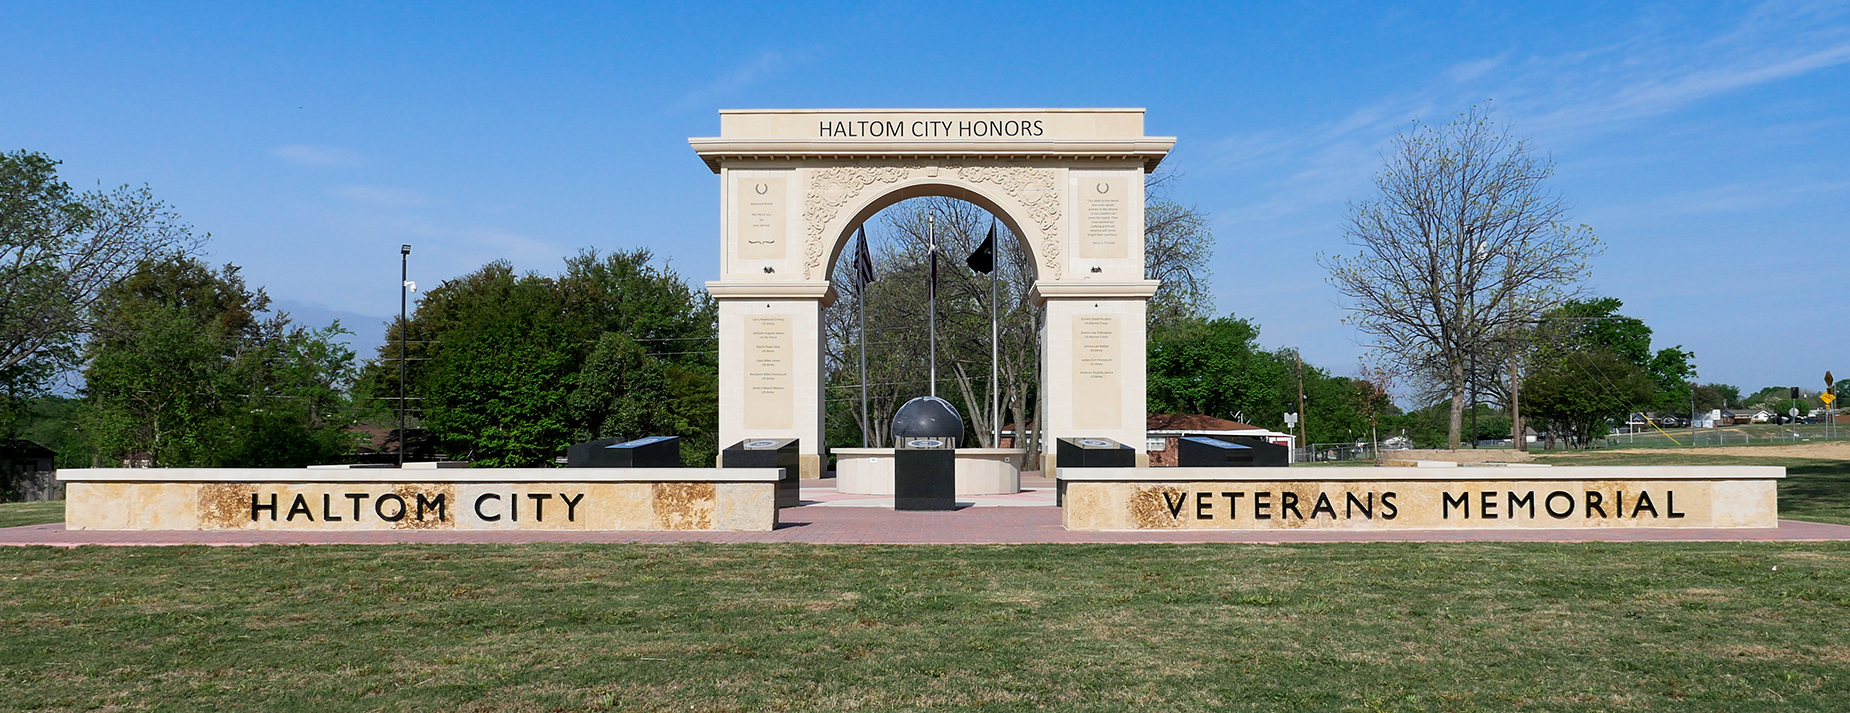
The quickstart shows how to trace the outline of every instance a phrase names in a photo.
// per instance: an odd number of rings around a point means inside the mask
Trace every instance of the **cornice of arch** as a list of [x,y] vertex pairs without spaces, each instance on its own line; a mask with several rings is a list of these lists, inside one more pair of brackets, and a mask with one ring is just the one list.
[[1137,139],[1083,139],[1016,141],[889,141],[871,140],[729,139],[717,137],[689,138],[689,144],[715,174],[726,164],[773,160],[1007,160],[1053,160],[1079,162],[1136,160],[1143,164],[1145,172],[1153,172],[1175,145],[1175,137],[1145,137]]

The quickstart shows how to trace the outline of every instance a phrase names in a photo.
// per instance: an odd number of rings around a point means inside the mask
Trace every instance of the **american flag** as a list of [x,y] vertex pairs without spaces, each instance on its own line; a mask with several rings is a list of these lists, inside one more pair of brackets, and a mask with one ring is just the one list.
[[857,230],[859,241],[854,262],[854,285],[857,293],[864,291],[867,285],[876,279],[863,226]]

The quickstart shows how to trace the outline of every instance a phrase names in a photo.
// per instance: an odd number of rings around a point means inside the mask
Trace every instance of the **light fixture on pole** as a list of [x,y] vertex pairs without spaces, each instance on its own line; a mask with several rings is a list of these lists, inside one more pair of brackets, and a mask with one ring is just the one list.
[[398,355],[399,378],[398,409],[398,438],[397,459],[398,465],[402,468],[404,462],[406,439],[406,420],[405,416],[407,347],[408,331],[407,317],[408,297],[412,284],[408,279],[408,257],[411,251],[411,245],[405,243],[401,248],[401,311],[399,324],[400,338],[400,349]]

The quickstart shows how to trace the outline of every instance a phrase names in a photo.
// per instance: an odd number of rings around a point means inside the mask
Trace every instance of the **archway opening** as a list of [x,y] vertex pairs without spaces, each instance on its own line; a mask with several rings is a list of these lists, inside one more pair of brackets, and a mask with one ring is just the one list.
[[[837,242],[829,278],[839,298],[822,312],[825,433],[830,448],[892,447],[890,420],[897,408],[911,398],[931,394],[928,293],[931,242],[938,245],[937,354],[937,395],[951,402],[964,417],[966,432],[962,442],[980,448],[1036,448],[1040,443],[1022,424],[1033,423],[1041,408],[1042,330],[1045,312],[1030,296],[1038,273],[1033,256],[1003,213],[944,191],[897,195],[863,210],[856,224],[865,230],[873,280],[862,287],[857,260],[861,245],[854,229]],[[988,239],[993,225],[989,274],[972,269],[969,259]],[[865,346],[867,379],[862,382],[861,347]],[[862,383],[868,393],[863,411]],[[991,390],[1000,404],[992,409]],[[991,375],[992,352],[995,360],[994,381]]]

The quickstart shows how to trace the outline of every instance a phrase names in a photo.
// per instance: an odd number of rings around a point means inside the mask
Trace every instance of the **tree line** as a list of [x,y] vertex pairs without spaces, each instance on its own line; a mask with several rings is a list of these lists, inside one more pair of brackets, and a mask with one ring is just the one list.
[[[0,159],[0,445],[26,438],[55,447],[61,465],[278,466],[333,462],[406,451],[416,458],[449,457],[491,466],[548,466],[568,443],[603,437],[682,435],[688,465],[710,464],[717,449],[716,304],[644,250],[578,253],[550,276],[495,261],[422,294],[409,321],[384,323],[385,343],[364,361],[344,345],[347,327],[298,325],[233,265],[213,266],[203,258],[206,241],[146,187],[78,192],[60,180],[50,157],[20,150]],[[1347,377],[1301,361],[1295,350],[1261,348],[1258,325],[1233,315],[1217,316],[1206,284],[1214,238],[1205,212],[1169,199],[1170,174],[1148,177],[1144,230],[1146,274],[1163,282],[1147,313],[1150,412],[1199,413],[1284,431],[1286,413],[1300,413],[1307,443],[1366,442],[1401,436],[1425,447],[1508,434],[1520,444],[1529,421],[1553,444],[1586,445],[1632,411],[1684,412],[1734,405],[1781,406],[1770,388],[1744,398],[1732,385],[1695,385],[1695,355],[1679,346],[1655,347],[1643,321],[1622,314],[1623,303],[1584,290],[1588,262],[1601,248],[1590,227],[1569,224],[1567,201],[1547,188],[1554,164],[1476,108],[1443,126],[1416,125],[1393,142],[1373,198],[1351,205],[1345,231],[1354,253],[1321,258],[1375,357]],[[1045,312],[1030,299],[1036,266],[1006,225],[970,202],[932,196],[897,203],[872,224],[875,279],[863,290],[852,277],[854,244],[843,251],[832,279],[843,297],[823,310],[826,438],[830,447],[890,443],[889,418],[903,401],[926,392],[928,243],[939,244],[939,392],[966,416],[969,443],[992,447],[992,432],[1006,426],[1031,452],[1045,448],[1036,426],[1043,397],[1039,347]],[[994,229],[996,233],[994,305],[990,278],[961,264]],[[998,316],[999,379],[989,383],[991,307]],[[867,413],[861,411],[860,350],[867,346]],[[1404,388],[1421,407],[1402,413],[1390,393]],[[413,428],[401,434],[390,427],[401,407]],[[1000,394],[999,418],[988,412],[990,392]]]
[[[0,153],[0,462],[6,475],[25,441],[52,447],[60,467],[130,466],[277,467],[342,462],[391,455],[402,445],[419,458],[450,457],[496,466],[549,465],[566,443],[603,436],[684,435],[689,463],[710,463],[717,445],[715,313],[713,301],[643,250],[577,254],[557,276],[517,273],[500,261],[429,290],[409,324],[386,323],[386,341],[374,359],[362,361],[344,342],[353,333],[339,323],[310,328],[275,310],[262,288],[247,285],[237,265],[211,266],[202,255],[210,236],[196,233],[146,187],[78,193],[58,178],[56,161],[37,152]],[[368,436],[388,430],[398,410],[398,364],[408,365],[406,406],[413,428],[377,444]]]

